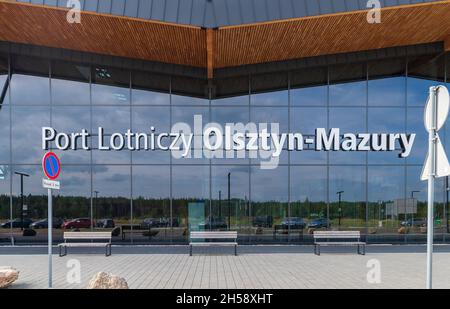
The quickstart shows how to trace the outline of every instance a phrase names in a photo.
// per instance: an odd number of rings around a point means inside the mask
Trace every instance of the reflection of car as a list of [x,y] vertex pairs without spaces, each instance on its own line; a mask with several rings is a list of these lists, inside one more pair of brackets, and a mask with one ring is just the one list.
[[273,223],[273,217],[271,216],[259,216],[255,217],[252,223],[254,227],[272,227]]
[[23,220],[23,227],[22,224],[21,219],[17,218],[18,219],[10,220],[2,224],[1,225],[2,228],[11,228],[11,224],[13,228],[29,228],[30,225],[33,221],[31,219],[25,218]]
[[285,217],[282,221],[280,227],[283,229],[303,229],[305,226],[306,225],[303,219],[299,217]]
[[224,219],[219,217],[210,217],[212,218],[207,218],[205,221],[200,223],[198,227],[199,227],[199,229],[209,230],[220,229],[227,229],[228,225],[226,224]]
[[71,229],[86,228],[90,228],[91,226],[91,220],[87,218],[77,218],[67,221],[65,221],[61,226],[61,228],[66,229]]
[[96,222],[96,227],[103,228],[113,228],[115,227],[115,223],[113,219],[101,219]]
[[[44,219],[32,223],[29,227],[33,229],[48,228],[48,219]],[[53,226],[53,228],[60,228],[63,223],[63,222],[61,219],[57,218],[53,218],[52,224]]]
[[309,222],[308,227],[309,228],[328,228],[330,227],[330,223],[328,219],[324,218],[320,218],[318,219],[314,219]]
[[152,218],[145,218],[141,224],[141,226],[144,228],[152,228],[159,227],[161,226],[161,222],[160,219]]
[[[169,218],[145,218],[141,224],[142,227],[147,228],[170,227],[170,223],[171,223]],[[178,227],[179,223],[178,218],[172,218],[172,227]]]
[[405,226],[412,227],[410,226],[419,227],[423,227],[427,225],[427,223],[426,219],[414,218],[415,219],[410,219],[401,222],[401,226]]

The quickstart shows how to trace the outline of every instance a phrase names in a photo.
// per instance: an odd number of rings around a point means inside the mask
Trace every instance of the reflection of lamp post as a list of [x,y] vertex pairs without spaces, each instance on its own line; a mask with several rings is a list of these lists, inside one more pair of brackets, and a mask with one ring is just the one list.
[[[97,212],[97,206],[98,194],[100,192],[96,190],[94,191],[95,195],[95,212]],[[94,225],[93,220],[94,218],[92,206],[91,204],[91,229],[93,229],[93,223]],[[97,216],[94,217],[97,219]]]
[[222,209],[221,209],[222,207],[221,202],[222,204],[221,194],[221,190],[219,190],[219,212],[218,217],[221,218],[222,216]]
[[338,226],[340,229],[341,221],[341,216],[342,212],[341,205],[341,196],[343,192],[344,194],[344,191],[339,191],[335,193],[338,194],[338,207],[339,215],[338,222]]
[[[414,218],[414,193],[418,193],[421,191],[417,190],[412,190],[411,193],[411,197],[413,205],[412,204],[411,217],[411,226],[414,227],[414,220],[413,222]],[[405,213],[406,211],[406,206],[405,208]]]
[[448,176],[444,179],[446,179],[445,184],[446,196],[445,211],[446,225],[446,229],[447,233],[450,233],[449,220],[449,189],[450,191],[449,184],[449,178]]
[[230,229],[231,225],[231,205],[230,190],[230,186],[231,174],[229,171],[228,176],[228,229]]
[[[21,172],[17,172],[16,170],[15,174],[19,175],[21,180],[21,229],[23,232],[24,223],[24,219],[23,215],[24,209],[24,202],[23,185],[23,177],[29,177],[29,174],[28,174]],[[11,221],[11,227],[13,223]]]

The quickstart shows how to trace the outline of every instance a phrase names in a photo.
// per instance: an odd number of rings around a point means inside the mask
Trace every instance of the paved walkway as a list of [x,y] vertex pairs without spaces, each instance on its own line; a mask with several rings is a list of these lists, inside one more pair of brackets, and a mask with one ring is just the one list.
[[[77,252],[61,258],[55,255],[53,259],[54,263],[54,288],[84,288],[91,277],[98,271],[110,272],[125,278],[131,288],[268,288],[419,288],[423,288],[425,284],[425,267],[426,257],[424,253],[384,251],[378,248],[368,248],[368,254],[364,256],[356,255],[352,249],[340,251],[325,252],[320,256],[312,255],[312,247],[305,252],[288,252],[281,250],[277,254],[273,248],[267,252],[254,253],[244,248],[239,256],[227,255],[223,251],[192,256],[182,253],[165,253],[160,251],[154,254],[114,254],[107,258],[99,252]],[[7,250],[0,249],[0,265],[10,265],[21,271],[19,279],[11,288],[45,288],[47,284],[47,256],[41,253],[35,254],[31,253],[17,255],[12,252],[5,254]],[[434,288],[450,288],[450,253],[445,250],[434,255]],[[379,260],[381,271],[381,283],[371,284],[367,282],[368,261],[374,259]],[[66,279],[73,274],[73,259],[79,261],[81,268],[81,283],[71,283]],[[187,252],[187,248],[179,246],[176,250]]]

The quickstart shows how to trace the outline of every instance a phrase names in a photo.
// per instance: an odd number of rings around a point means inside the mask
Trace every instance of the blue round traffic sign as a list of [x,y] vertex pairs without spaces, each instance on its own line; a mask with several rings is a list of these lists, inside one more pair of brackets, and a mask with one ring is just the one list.
[[60,161],[56,154],[52,152],[47,152],[44,156],[42,163],[43,170],[46,177],[52,180],[53,180],[57,179],[59,175],[61,170],[61,166]]

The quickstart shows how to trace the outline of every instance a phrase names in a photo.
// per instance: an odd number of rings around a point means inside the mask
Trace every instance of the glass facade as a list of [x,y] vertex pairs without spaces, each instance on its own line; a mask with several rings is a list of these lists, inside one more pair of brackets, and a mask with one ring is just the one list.
[[[268,243],[306,243],[311,241],[311,231],[319,229],[361,230],[368,242],[425,242],[423,221],[426,216],[426,183],[420,181],[419,177],[427,148],[427,135],[423,125],[423,110],[429,86],[445,82],[449,56],[393,57],[380,61],[367,61],[335,65],[328,65],[275,73],[250,74],[236,78],[240,94],[219,97],[207,92],[203,98],[183,94],[183,80],[173,76],[25,56],[0,54],[0,223],[0,241],[7,241],[12,235],[17,243],[46,242],[45,219],[47,215],[47,198],[41,182],[43,176],[40,165],[44,152],[41,146],[41,127],[50,126],[61,132],[78,132],[85,128],[96,137],[98,127],[103,127],[106,140],[115,132],[138,131],[147,133],[152,125],[159,132],[170,132],[173,123],[183,122],[192,126],[194,115],[201,115],[204,122],[229,123],[278,123],[280,132],[300,132],[306,136],[313,135],[316,127],[339,128],[343,131],[358,133],[417,133],[411,156],[399,159],[398,152],[316,152],[313,145],[301,152],[283,150],[276,168],[267,170],[260,169],[260,159],[248,155],[238,158],[202,158],[176,159],[167,151],[102,151],[96,138],[90,139],[92,151],[57,151],[62,162],[61,190],[55,193],[55,224],[74,230],[97,229],[113,231],[113,242],[151,244],[187,243],[189,229],[237,229],[241,244]],[[444,241],[448,230],[445,179],[440,179],[436,187],[436,241]],[[31,226],[38,233],[34,236],[23,236],[21,229],[22,215],[25,229]],[[448,125],[439,133],[445,145],[449,145]],[[62,238],[62,228],[54,228],[55,241]],[[16,172],[26,173],[22,188],[20,176]],[[277,86],[266,89],[268,79]],[[195,145],[191,153],[202,150]]]

